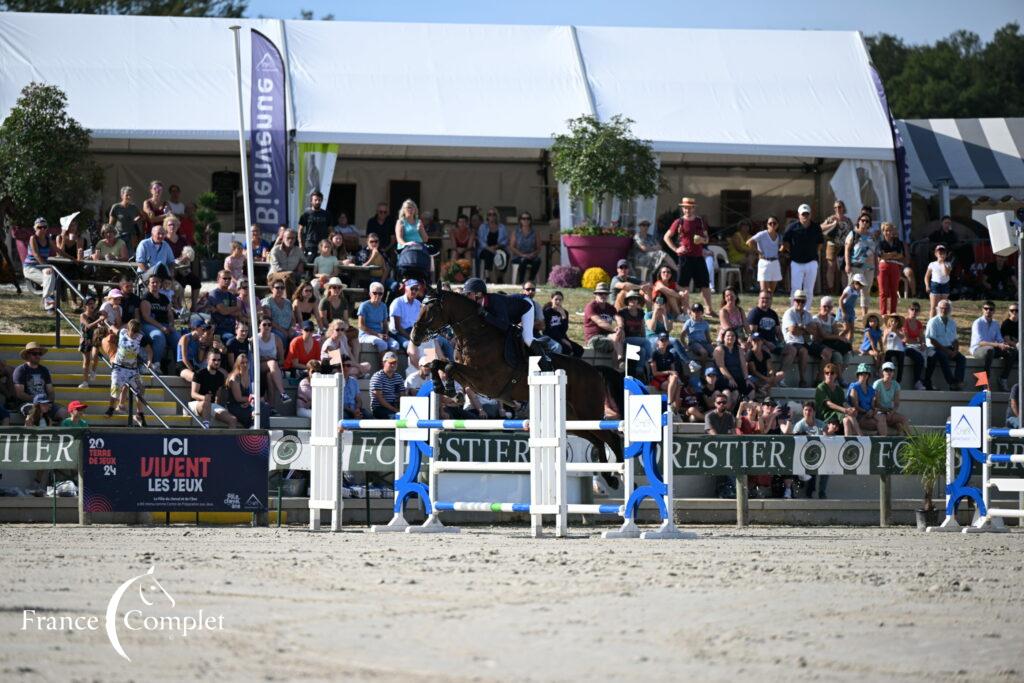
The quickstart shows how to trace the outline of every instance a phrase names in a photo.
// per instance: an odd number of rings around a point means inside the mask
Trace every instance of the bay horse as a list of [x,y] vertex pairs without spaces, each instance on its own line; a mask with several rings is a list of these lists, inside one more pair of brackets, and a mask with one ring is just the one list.
[[[440,392],[443,385],[437,370],[444,370],[450,387],[452,382],[457,381],[483,395],[507,404],[528,401],[528,353],[517,328],[511,326],[506,334],[485,321],[480,315],[481,307],[473,300],[461,294],[442,290],[439,286],[423,300],[419,317],[412,328],[410,338],[413,344],[419,345],[447,326],[452,328],[456,341],[456,355],[461,362],[437,360],[429,365],[436,392]],[[566,371],[566,409],[568,420],[604,420],[606,403],[620,415],[624,414],[623,404],[624,375],[604,366],[595,366],[572,356],[551,354],[553,369]],[[606,445],[612,450],[616,462],[622,462],[623,448],[621,433],[609,430],[571,431],[591,444],[597,457],[607,462]],[[506,339],[510,335],[517,336],[523,364],[512,366],[505,358]],[[604,478],[613,488],[617,488],[617,478],[606,474]]]

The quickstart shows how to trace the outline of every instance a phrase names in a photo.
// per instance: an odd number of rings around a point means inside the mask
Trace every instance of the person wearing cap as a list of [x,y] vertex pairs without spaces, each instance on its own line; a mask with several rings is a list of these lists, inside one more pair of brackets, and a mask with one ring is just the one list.
[[212,326],[201,317],[197,315],[192,322],[192,329],[179,338],[176,348],[176,362],[175,373],[187,382],[191,382],[195,372],[204,367],[204,355],[202,351],[203,347],[204,336],[213,337]]
[[642,288],[640,280],[630,274],[630,263],[625,259],[621,259],[617,262],[616,269],[616,273],[612,278],[609,287],[614,306],[618,309],[624,308],[626,304],[625,299],[626,295],[633,291],[638,291]]
[[839,320],[845,324],[844,335],[848,342],[852,342],[857,323],[856,308],[866,284],[862,274],[857,273],[852,276],[849,283],[840,296],[839,304],[841,316]]
[[46,311],[52,311],[54,306],[55,276],[47,261],[55,251],[55,246],[48,233],[48,224],[45,218],[39,217],[33,223],[34,234],[29,239],[25,257],[22,264],[23,276],[27,279],[41,286],[43,306]]
[[788,367],[796,358],[799,366],[799,387],[803,388],[807,386],[805,379],[809,361],[809,344],[812,333],[812,317],[806,309],[807,303],[807,294],[802,290],[796,290],[793,295],[792,305],[784,314],[782,320],[782,326],[785,344],[782,355],[782,368]]
[[665,254],[659,241],[656,236],[650,233],[651,220],[643,219],[637,223],[637,229],[633,237],[633,246],[629,257],[634,267],[642,272],[653,272],[660,266]]
[[871,383],[872,365],[868,363],[860,363],[857,368],[857,381],[851,384],[848,394],[848,401],[856,410],[857,425],[861,434],[865,431],[876,431],[879,436],[888,436],[886,420],[879,415],[876,406],[876,389]]
[[393,300],[389,308],[390,318],[390,330],[394,339],[406,350],[409,357],[409,364],[414,365],[417,361],[417,349],[411,342],[411,330],[419,316],[422,306],[419,296],[422,289],[421,284],[418,280],[410,278],[405,281],[403,294]]
[[1007,381],[1017,360],[1017,346],[1004,340],[1000,327],[1000,323],[994,320],[995,304],[990,300],[983,303],[981,316],[972,323],[969,351],[974,358],[983,360],[985,374],[990,376],[992,364],[995,359],[1002,359],[1002,366],[998,383],[999,390],[1004,391],[1008,390]]
[[316,327],[310,319],[302,323],[300,327],[300,334],[291,340],[283,366],[285,370],[297,370],[305,367],[307,363],[314,360],[318,362],[321,354],[321,344],[319,339],[313,335]]
[[766,350],[764,340],[760,332],[754,331],[749,338],[750,349],[747,353],[747,378],[754,386],[757,391],[766,394],[774,387],[781,383],[785,374],[783,370],[772,370],[769,364],[772,354]]
[[319,243],[329,238],[332,219],[329,213],[322,208],[323,194],[316,188],[309,195],[309,207],[303,212],[298,221],[298,238],[304,252],[306,261],[312,261],[316,256]]
[[383,355],[382,368],[372,375],[369,388],[370,396],[370,407],[373,418],[378,419],[392,419],[399,411],[399,399],[404,393],[404,378],[397,372],[398,360],[397,355],[392,351],[388,351]]
[[[702,369],[698,363],[696,373],[700,380],[700,398],[703,410],[705,413],[715,410],[715,399],[720,396],[725,398],[728,404],[730,397],[720,391],[717,387],[720,376],[717,367],[713,365]],[[729,405],[730,411],[733,406]]]
[[930,310],[929,315],[930,319],[936,315],[938,301],[948,300],[951,287],[950,282],[951,278],[952,264],[948,259],[949,255],[947,248],[944,244],[939,244],[934,248],[935,260],[928,264],[924,277],[924,284],[929,293]]
[[811,218],[811,207],[807,204],[801,204],[798,208],[798,220],[789,225],[783,235],[782,251],[788,253],[790,260],[790,286],[792,291],[801,290],[808,295],[808,306],[812,305],[819,264],[819,249],[825,240],[821,226]]
[[[683,288],[699,289],[703,297],[707,309],[711,308],[710,274],[703,255],[704,248],[709,242],[708,228],[702,217],[696,215],[696,200],[685,196],[680,203],[682,211],[681,217],[673,222],[664,237],[664,242],[678,257],[678,283]],[[678,245],[674,240],[678,235]]]
[[597,284],[593,292],[594,298],[584,307],[584,335],[585,345],[598,349],[613,350],[617,353],[617,359],[620,363],[623,359],[614,339],[617,329],[616,317],[617,311],[608,301],[610,291],[607,283],[602,282]]
[[[909,435],[909,423],[907,418],[898,412],[900,400],[900,383],[895,379],[896,367],[893,362],[889,361],[882,364],[882,377],[874,382],[873,387],[875,394],[874,405],[878,422],[884,425],[886,434],[891,428],[905,435]],[[883,435],[881,429],[878,434]]]
[[871,222],[870,217],[862,214],[858,219],[854,231],[848,234],[845,243],[845,271],[849,279],[856,274],[862,275],[865,286],[860,299],[860,305],[862,316],[866,316],[870,305],[870,294],[871,286],[875,279],[875,273],[877,266],[878,243],[876,237],[871,232]]
[[[553,368],[545,343],[534,336],[534,307],[531,300],[521,295],[506,296],[498,293],[488,294],[486,284],[482,279],[474,277],[467,280],[463,286],[463,294],[481,306],[480,314],[484,321],[505,333],[518,321],[523,342],[531,354],[539,355],[541,369],[548,370]],[[603,286],[607,297],[607,285],[601,282],[598,287]],[[615,311],[612,307],[609,314],[614,317]]]
[[358,328],[359,332],[358,341],[362,344],[372,344],[378,353],[382,354],[387,351],[397,351],[400,347],[399,342],[389,334],[389,311],[387,306],[384,302],[384,285],[378,282],[373,282],[369,288],[370,300],[361,302],[357,310]]
[[22,411],[25,416],[24,425],[27,427],[48,427],[57,425],[59,418],[54,412],[51,398],[46,393],[41,393],[34,396],[30,404],[24,407]]
[[635,376],[642,378],[646,376],[647,363],[649,357],[647,339],[645,331],[645,313],[643,309],[643,297],[639,291],[631,290],[625,296],[626,306],[616,312],[616,330],[613,340],[615,344],[617,354],[625,355],[625,349],[627,345],[633,345],[639,347],[639,359],[635,365],[631,367]]
[[413,372],[409,373],[405,379],[405,387],[407,395],[411,396],[415,396],[425,382],[431,379],[430,366],[433,360],[425,355],[419,358],[417,366]]
[[679,408],[679,400],[683,382],[680,371],[679,358],[670,350],[670,336],[666,333],[662,333],[657,336],[656,346],[649,359],[649,371],[651,378],[651,384],[659,391],[667,396],[669,405],[674,410]]
[[810,355],[820,359],[820,366],[822,370],[827,363],[834,361],[842,367],[844,360],[844,355],[852,352],[852,346],[845,338],[837,324],[837,320],[834,312],[834,303],[831,296],[825,296],[820,299],[818,314],[812,317],[812,325],[811,329],[813,337],[811,342],[809,351]]
[[532,216],[529,212],[522,211],[516,227],[512,232],[509,239],[509,250],[512,256],[512,264],[519,264],[518,276],[526,280],[534,279],[539,270],[541,261],[540,254],[540,245],[536,230],[533,225]]
[[705,307],[699,302],[691,305],[689,318],[683,322],[682,332],[687,338],[686,352],[701,362],[708,360],[712,355],[714,348],[710,340],[710,324],[704,317]]
[[966,359],[959,349],[957,326],[951,316],[952,304],[947,298],[939,301],[937,305],[938,314],[928,321],[925,332],[928,355],[924,381],[924,385],[929,391],[934,388],[931,381],[936,365],[940,365],[945,379],[951,390],[957,391],[961,389],[966,367]]
[[83,428],[89,426],[88,422],[83,417],[84,413],[88,406],[87,404],[77,400],[73,400],[68,404],[67,408],[69,416],[63,419],[60,424],[61,427]]

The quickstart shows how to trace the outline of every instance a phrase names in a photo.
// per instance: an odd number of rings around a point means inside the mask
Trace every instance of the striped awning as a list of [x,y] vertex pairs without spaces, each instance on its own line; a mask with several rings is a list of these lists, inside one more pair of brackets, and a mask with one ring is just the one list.
[[912,191],[924,196],[933,196],[944,182],[949,184],[952,196],[964,196],[974,199],[985,195],[997,199],[1008,194],[1024,200],[1024,118],[987,118],[983,119],[932,119],[900,120],[896,121],[906,148]]

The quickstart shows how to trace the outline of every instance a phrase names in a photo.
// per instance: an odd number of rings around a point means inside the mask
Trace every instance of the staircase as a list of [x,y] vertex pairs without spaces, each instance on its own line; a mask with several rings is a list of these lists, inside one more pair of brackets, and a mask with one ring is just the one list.
[[[54,334],[32,334],[10,333],[0,335],[0,357],[12,370],[23,362],[19,354],[28,342],[33,341],[49,349],[41,363],[50,371],[54,384],[56,401],[64,407],[72,400],[82,401],[90,405],[84,417],[91,426],[131,426],[130,416],[123,412],[109,418],[104,415],[110,395],[110,368],[101,359],[97,369],[96,379],[90,382],[88,388],[79,388],[82,379],[82,354],[77,350],[78,336],[62,335],[62,348],[56,348]],[[149,375],[144,373],[141,380],[146,390],[146,399],[157,414],[171,427],[196,427],[195,422],[184,413],[174,398]],[[187,388],[185,382],[177,377],[162,376],[163,381],[182,399],[187,398]],[[11,411],[11,425],[23,424],[23,417],[15,406]],[[148,410],[146,411],[147,424],[151,426],[161,426]]]

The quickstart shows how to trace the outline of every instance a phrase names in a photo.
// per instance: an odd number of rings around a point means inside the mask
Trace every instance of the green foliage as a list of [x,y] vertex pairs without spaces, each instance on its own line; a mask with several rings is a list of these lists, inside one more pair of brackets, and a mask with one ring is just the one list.
[[1024,38],[1017,23],[1010,23],[996,31],[990,43],[982,44],[978,35],[967,31],[958,31],[932,45],[908,46],[895,36],[884,34],[867,38],[871,58],[883,82],[891,109],[897,118],[938,118],[1015,117],[1024,116]]
[[226,17],[237,18],[242,17],[248,6],[247,0],[0,0],[0,10],[5,11],[85,14],[106,14],[207,17]]
[[196,199],[195,215],[196,219],[195,231],[196,247],[200,258],[209,258],[216,254],[216,236],[220,230],[220,226],[215,209],[217,201],[217,194],[213,192],[200,193]]
[[625,237],[630,237],[631,233],[628,229],[619,227],[600,227],[587,221],[575,226],[570,230],[562,232],[563,235],[569,235],[591,237],[602,236]]
[[602,123],[590,115],[568,120],[569,133],[555,135],[550,155],[556,180],[570,184],[573,199],[595,198],[600,216],[600,206],[606,198],[628,199],[639,196],[650,197],[656,194],[660,186],[658,165],[649,141],[642,141],[632,135],[630,128],[633,121],[620,115],[613,116],[607,123]]
[[95,192],[103,187],[103,171],[89,153],[90,133],[67,114],[65,94],[57,87],[32,82],[23,89],[19,98],[0,128],[0,196],[9,198],[13,206],[14,219],[17,225],[30,226],[35,216],[45,216],[52,224],[59,217],[81,209],[91,202]]
[[916,432],[909,437],[906,444],[900,451],[900,455],[904,462],[903,473],[920,476],[923,489],[924,510],[930,510],[934,509],[932,498],[936,482],[944,475],[946,464],[946,436],[944,432]]

